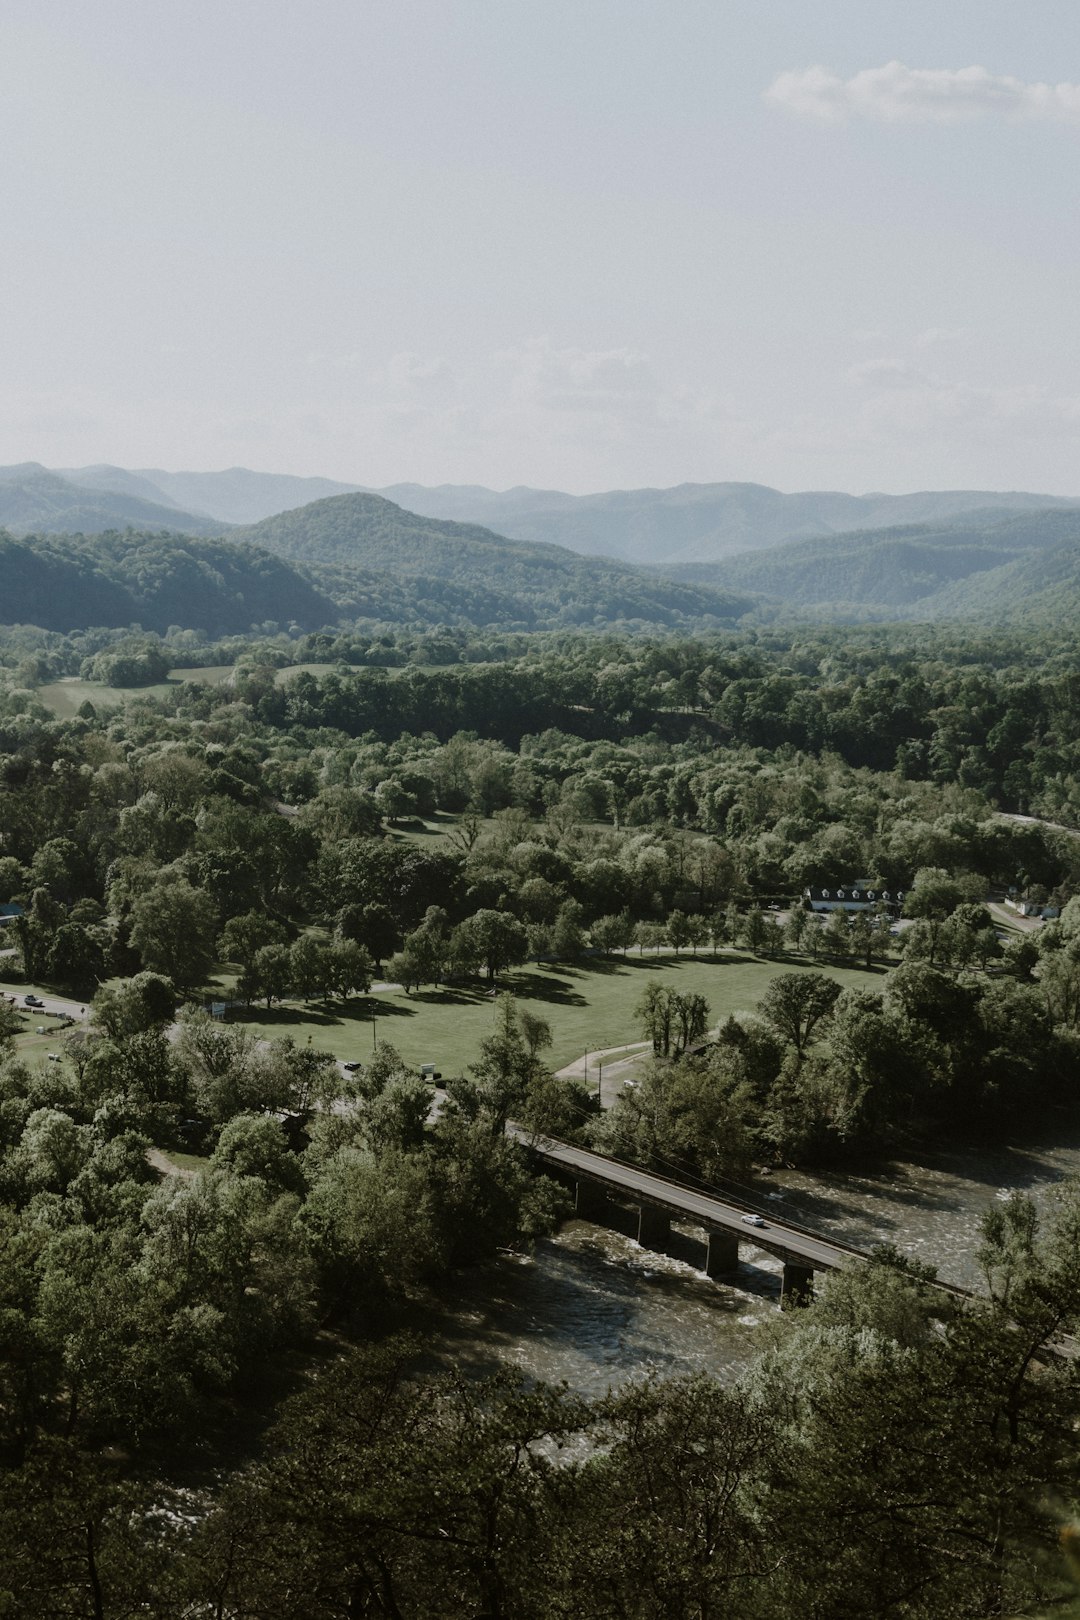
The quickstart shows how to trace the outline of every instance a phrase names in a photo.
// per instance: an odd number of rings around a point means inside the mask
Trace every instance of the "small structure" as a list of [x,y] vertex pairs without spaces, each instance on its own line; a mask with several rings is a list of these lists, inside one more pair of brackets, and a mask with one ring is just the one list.
[[1017,898],[1011,895],[1005,899],[1005,905],[1016,912],[1021,916],[1029,918],[1038,918],[1044,920],[1053,920],[1060,916],[1060,909],[1056,906],[1044,904],[1042,901]]
[[0,926],[11,923],[25,914],[23,906],[13,903],[0,904]]
[[827,888],[809,887],[803,891],[803,899],[812,911],[822,913],[837,911],[852,913],[880,908],[898,909],[903,906],[906,890],[873,888],[860,879],[833,889]]

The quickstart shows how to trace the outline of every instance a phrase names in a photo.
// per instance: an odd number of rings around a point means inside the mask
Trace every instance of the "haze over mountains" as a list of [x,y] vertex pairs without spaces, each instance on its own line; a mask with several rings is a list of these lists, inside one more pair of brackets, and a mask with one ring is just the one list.
[[359,617],[392,623],[449,623],[527,628],[632,623],[656,628],[796,616],[823,620],[973,618],[1004,623],[1031,615],[1060,619],[1080,612],[1080,501],[1021,492],[951,491],[894,496],[817,492],[786,494],[753,484],[688,485],[583,496],[521,488],[500,493],[479,487],[399,485],[386,495],[329,480],[230,469],[216,473],[135,471],[104,465],[57,471],[26,463],[0,470],[0,527],[26,543],[5,545],[0,620],[44,623],[186,623],[218,632],[264,622],[315,624]]
[[383,488],[234,468],[216,472],[131,471],[107,465],[50,471],[33,462],[0,470],[0,524],[15,532],[72,532],[76,516],[115,512],[115,526],[136,522],[143,526],[170,513],[173,528],[190,533],[222,532],[224,525],[248,525],[327,497],[362,492],[377,494],[420,516],[483,526],[513,539],[554,543],[586,555],[611,557],[647,565],[704,562],[806,538],[895,527],[902,524],[943,524],[978,510],[1029,511],[1078,507],[1077,500],[1025,492],[953,491],[857,496],[839,492],[785,493],[752,483],[685,484],[674,488],[613,491],[582,496],[522,487],[499,493],[479,486],[400,484]]
[[985,508],[1024,511],[1076,506],[1078,501],[1020,492],[955,491],[856,496],[834,492],[787,493],[750,483],[685,484],[669,489],[642,489],[581,496],[522,488],[500,493],[462,485],[431,489],[416,485],[396,485],[378,492],[411,510],[429,516],[484,524],[516,539],[554,542],[588,554],[611,556],[647,565],[708,561],[806,538],[914,523],[940,523]]
[[491,620],[527,627],[598,624],[607,621],[635,621],[660,625],[703,619],[732,623],[754,607],[748,594],[694,582],[677,583],[613,560],[583,557],[562,546],[513,540],[480,526],[422,517],[370,492],[328,498],[229,533],[230,540],[246,542],[344,583],[350,570],[362,568],[413,582],[429,599],[440,600],[449,589],[468,589],[477,597],[476,608]]
[[802,541],[712,563],[684,564],[670,569],[673,577],[757,594],[791,613],[808,613],[820,619],[884,618],[972,618],[1003,622],[1037,615],[1055,621],[1074,615],[1080,602],[1080,509],[1054,508],[1030,512],[992,511],[964,516],[946,524],[908,525]]
[[732,626],[755,606],[750,596],[707,585],[668,581],[625,564],[583,557],[564,548],[513,541],[480,528],[418,517],[375,495],[359,494],[328,498],[213,539],[163,532],[115,531],[93,535],[0,534],[0,620],[62,631],[99,626],[129,626],[163,631],[173,624],[215,635],[294,627],[307,630],[342,624],[442,625],[510,630],[610,627],[688,630]]
[[125,488],[76,483],[33,462],[0,469],[0,527],[17,536],[32,533],[62,534],[95,533],[110,529],[134,528],[151,531],[165,528],[188,535],[211,536],[221,532],[222,524],[209,515],[189,512],[173,506],[165,496],[148,483],[142,491],[136,478]]

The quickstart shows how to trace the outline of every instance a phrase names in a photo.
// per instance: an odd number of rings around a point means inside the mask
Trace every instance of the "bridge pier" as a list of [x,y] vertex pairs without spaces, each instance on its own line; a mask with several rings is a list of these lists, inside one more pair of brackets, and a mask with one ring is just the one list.
[[783,1267],[781,1294],[781,1309],[791,1309],[808,1304],[813,1296],[813,1269],[809,1266],[795,1262],[785,1261]]
[[637,1240],[640,1246],[660,1251],[665,1248],[670,1237],[670,1216],[654,1206],[642,1203],[639,1208]]
[[715,1229],[708,1231],[705,1272],[711,1278],[726,1276],[737,1271],[739,1263],[739,1241],[737,1235],[731,1232]]
[[607,1210],[608,1199],[602,1188],[589,1179],[576,1179],[575,1184],[575,1194],[574,1211],[577,1218],[601,1224]]

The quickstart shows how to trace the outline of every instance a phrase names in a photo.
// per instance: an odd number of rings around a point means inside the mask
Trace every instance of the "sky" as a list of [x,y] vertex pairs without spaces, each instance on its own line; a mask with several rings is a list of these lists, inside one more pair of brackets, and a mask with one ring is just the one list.
[[569,0],[61,0],[10,0],[0,16],[0,462],[208,469],[239,465],[382,486],[402,481],[593,490],[741,479],[793,490],[1021,489],[1080,495],[1080,6],[1069,0]]

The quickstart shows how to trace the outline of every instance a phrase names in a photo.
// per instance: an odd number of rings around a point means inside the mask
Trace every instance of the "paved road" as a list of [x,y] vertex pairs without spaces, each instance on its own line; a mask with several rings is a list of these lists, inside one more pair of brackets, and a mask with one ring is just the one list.
[[590,1052],[574,1060],[555,1073],[557,1079],[574,1079],[582,1082],[595,1094],[599,1085],[602,1105],[606,1109],[612,1106],[628,1081],[633,1079],[641,1062],[652,1050],[650,1042],[638,1042]]
[[814,1269],[836,1269],[861,1252],[798,1230],[769,1218],[763,1227],[746,1223],[747,1208],[731,1204],[709,1193],[696,1191],[654,1174],[510,1125],[507,1132],[536,1152],[546,1162],[605,1185],[614,1192],[643,1199],[676,1215],[699,1222],[707,1227],[733,1232],[746,1242],[779,1255],[803,1261]]
[[995,818],[1020,825],[1037,826],[1068,834],[1074,837],[1080,836],[1080,830],[1051,820],[1017,813],[997,812]]
[[89,1016],[90,1008],[82,1003],[45,992],[36,992],[31,989],[29,993],[37,994],[43,1005],[39,1007],[26,1007],[24,990],[13,991],[8,988],[0,988],[0,993],[30,1017],[35,1015],[48,1014],[72,1019],[78,1023]]
[[1028,933],[1039,931],[1043,926],[1042,917],[1026,917],[995,901],[986,901],[986,907],[995,923],[1004,928],[1013,932]]

